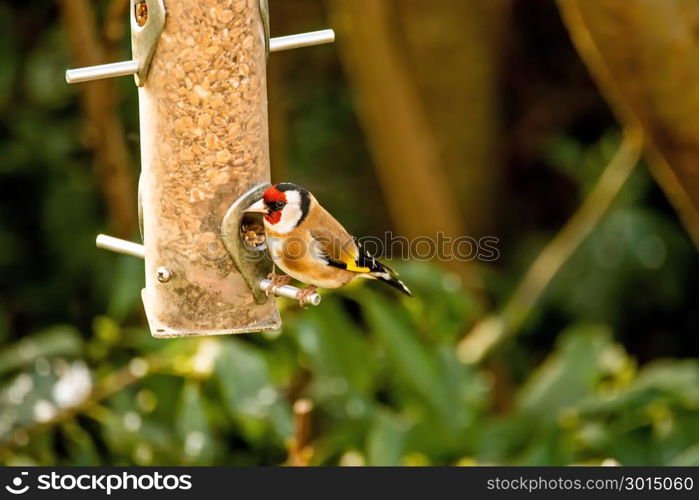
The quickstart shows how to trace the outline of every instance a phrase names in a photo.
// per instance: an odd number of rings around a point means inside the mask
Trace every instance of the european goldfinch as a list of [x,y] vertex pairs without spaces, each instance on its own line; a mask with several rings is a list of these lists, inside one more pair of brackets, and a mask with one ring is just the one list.
[[299,186],[289,183],[281,183],[269,187],[264,193],[262,198],[244,211],[263,213],[267,249],[273,261],[287,276],[270,274],[272,281],[267,293],[289,282],[291,278],[310,285],[299,294],[300,306],[304,306],[307,299],[317,288],[338,288],[358,277],[381,280],[411,297],[411,292],[397,277],[397,273],[366,253],[362,247],[329,212],[324,209],[310,192]]

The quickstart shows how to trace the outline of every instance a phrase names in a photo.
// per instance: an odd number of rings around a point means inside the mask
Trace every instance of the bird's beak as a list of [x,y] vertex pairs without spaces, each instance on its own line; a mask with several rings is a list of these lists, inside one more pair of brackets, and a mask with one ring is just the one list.
[[255,203],[246,209],[245,208],[244,212],[251,213],[267,213],[267,209],[264,205],[264,201],[265,200],[261,199]]

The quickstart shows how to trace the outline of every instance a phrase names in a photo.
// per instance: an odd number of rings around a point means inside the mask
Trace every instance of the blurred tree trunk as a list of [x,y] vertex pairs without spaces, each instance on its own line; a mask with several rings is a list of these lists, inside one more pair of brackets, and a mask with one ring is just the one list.
[[288,68],[283,58],[276,58],[280,60],[271,61],[268,65],[269,137],[270,141],[271,182],[276,183],[289,181],[288,173],[287,144],[288,111],[285,91],[283,87],[284,77]]
[[[285,53],[270,56],[267,69],[268,75],[268,100],[271,177],[272,182],[289,182],[287,153],[288,141],[288,108],[289,92],[285,85],[288,73],[295,67],[295,60],[298,56],[298,51],[289,51]],[[303,19],[307,12],[307,3],[300,1],[290,2],[283,0],[269,0],[271,37],[294,34],[298,28],[295,24],[296,19]]]
[[[330,0],[328,3],[344,65],[359,101],[359,114],[376,167],[393,223],[399,232],[408,237],[433,236],[440,232],[448,236],[474,234],[486,227],[495,203],[494,189],[498,162],[494,150],[497,126],[495,66],[493,59],[495,40],[491,15],[499,10],[495,7],[477,7],[473,2],[447,1],[436,4],[420,0],[402,2],[367,0]],[[463,270],[462,262],[450,262],[450,267]]]
[[699,40],[697,28],[699,24],[699,3],[692,0],[559,0],[559,6],[566,25],[577,48],[620,120],[628,125],[639,124],[644,129],[652,173],[677,211],[695,243],[699,246]]
[[104,45],[104,49],[107,60],[118,60],[120,45],[124,38],[130,37],[130,18],[129,14],[130,4],[130,0],[110,0],[105,13],[103,33]]
[[[133,237],[138,224],[136,195],[136,183],[120,117],[115,109],[118,101],[114,84],[108,79],[79,84],[79,85],[91,146],[95,154],[95,173],[105,199],[110,226],[117,236],[128,238]],[[79,67],[95,65],[106,63],[104,45],[99,37],[94,13],[91,2],[84,0],[63,0],[59,2],[74,66]]]
[[[313,59],[314,49],[292,50],[270,55],[267,68],[270,148],[272,182],[286,182],[292,180],[289,170],[290,132],[290,115],[294,109],[294,92],[288,86],[294,78],[294,73],[299,73],[299,67],[303,67],[305,72],[320,72],[324,70],[323,63],[319,63],[323,58]],[[316,0],[269,0],[271,37],[277,37],[299,33],[327,27],[323,6]],[[334,64],[334,60],[327,59],[327,63]]]
[[509,14],[510,0],[470,1],[456,0],[392,0],[392,7],[398,19],[398,28],[410,75],[417,87],[429,124],[439,148],[440,162],[447,174],[461,211],[466,231],[471,235],[483,234],[495,227],[494,217],[501,173],[501,159],[498,146],[500,126],[500,112],[498,104],[498,74],[501,49],[504,41]]

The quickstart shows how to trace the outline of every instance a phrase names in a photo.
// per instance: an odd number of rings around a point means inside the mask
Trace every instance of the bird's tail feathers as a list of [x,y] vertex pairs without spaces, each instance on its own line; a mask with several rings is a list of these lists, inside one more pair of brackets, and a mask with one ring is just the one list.
[[394,275],[388,272],[371,272],[369,276],[385,283],[400,291],[408,296],[412,297],[412,293],[408,287],[400,280]]
[[359,240],[355,240],[358,250],[358,254],[357,265],[368,268],[369,272],[363,275],[364,276],[382,281],[411,297],[412,293],[404,283],[398,279],[398,273],[385,264],[379,261],[366,251]]

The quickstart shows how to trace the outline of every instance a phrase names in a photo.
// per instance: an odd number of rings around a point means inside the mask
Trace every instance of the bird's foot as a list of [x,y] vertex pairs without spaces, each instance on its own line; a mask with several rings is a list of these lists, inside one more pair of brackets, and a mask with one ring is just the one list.
[[288,284],[292,277],[288,275],[278,275],[271,273],[267,275],[267,279],[271,280],[271,284],[266,288],[265,293],[268,297],[271,294],[275,294],[281,287]]
[[309,285],[299,291],[297,295],[297,299],[299,302],[300,307],[305,309],[306,304],[309,303],[309,299],[311,295],[313,295],[316,291],[317,287],[313,285]]

